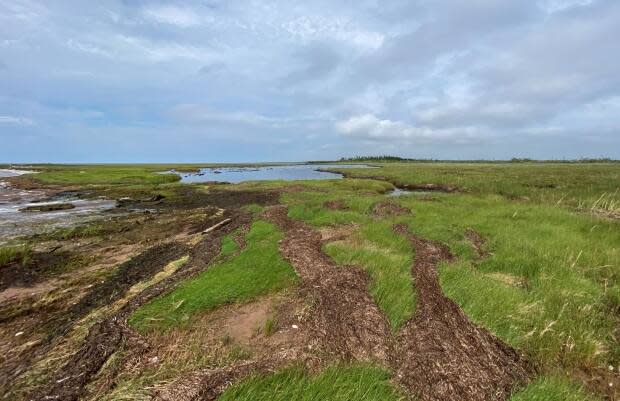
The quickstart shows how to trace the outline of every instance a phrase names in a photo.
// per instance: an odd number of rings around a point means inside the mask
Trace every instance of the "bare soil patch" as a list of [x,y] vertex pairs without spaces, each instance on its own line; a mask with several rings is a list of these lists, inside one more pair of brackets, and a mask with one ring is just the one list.
[[372,214],[377,217],[393,217],[395,216],[411,214],[411,210],[408,208],[401,205],[394,201],[383,201],[374,205],[372,210]]
[[443,192],[450,193],[458,191],[457,187],[453,185],[447,184],[425,183],[421,184],[408,184],[396,183],[395,186],[402,189],[413,191],[430,191]]
[[14,302],[22,300],[26,298],[37,296],[50,291],[57,287],[57,280],[52,279],[37,284],[30,287],[11,287],[7,288],[0,292],[0,304],[5,304],[10,302]]
[[616,368],[612,369],[601,367],[599,368],[583,368],[574,374],[585,384],[585,386],[596,394],[602,395],[605,400],[614,401],[620,399],[620,374]]
[[321,236],[321,240],[324,242],[328,242],[339,241],[344,240],[351,236],[359,227],[357,224],[346,224],[344,225],[337,225],[322,227],[318,229]]
[[[237,209],[243,206],[251,204],[256,204],[264,206],[269,205],[273,205],[277,203],[280,195],[278,191],[252,190],[224,190],[216,188],[211,188],[207,190],[200,190],[188,185],[178,189],[176,198],[172,199],[166,198],[160,201],[155,208],[163,208],[186,209],[210,206],[214,206],[225,209]],[[137,207],[141,207],[138,203]]]
[[49,277],[49,272],[55,266],[63,263],[71,257],[71,253],[59,251],[54,253],[44,252],[35,252],[24,264],[22,260],[17,260],[0,267],[0,291],[4,290],[10,287],[25,287],[32,286],[39,282],[44,281]]
[[471,243],[473,247],[476,252],[478,259],[482,259],[491,256],[491,253],[485,248],[486,240],[481,234],[476,231],[472,229],[467,229],[465,232],[465,236]]
[[413,270],[415,279],[418,303],[415,315],[403,328],[398,336],[392,360],[398,382],[422,401],[456,401],[465,400],[478,401],[505,400],[514,388],[528,380],[528,364],[519,353],[486,330],[472,323],[456,303],[444,296],[438,278],[437,263],[453,259],[446,245],[424,239],[410,232],[406,225],[395,225],[395,231],[410,238],[415,248],[416,254]]
[[[172,382],[156,388],[155,399],[171,401],[216,399],[230,384],[255,372],[272,372],[296,361],[311,363],[315,357],[310,354],[308,331],[305,330],[303,297],[298,294],[289,294],[285,296],[268,297],[243,305],[229,305],[207,314],[189,330],[176,330],[166,335],[157,334],[158,339],[149,339],[155,352],[160,356],[162,361],[178,352],[175,348],[186,346],[191,342],[195,348],[197,337],[203,352],[213,360],[213,366],[183,374]],[[247,357],[240,360],[230,362],[225,360],[228,352],[241,344],[248,353]],[[261,330],[267,318],[272,318],[278,322],[275,331],[267,335]],[[184,360],[183,356],[174,355],[175,360]]]
[[349,208],[343,200],[328,200],[323,203],[323,206],[328,209],[333,210],[345,210],[349,209]]

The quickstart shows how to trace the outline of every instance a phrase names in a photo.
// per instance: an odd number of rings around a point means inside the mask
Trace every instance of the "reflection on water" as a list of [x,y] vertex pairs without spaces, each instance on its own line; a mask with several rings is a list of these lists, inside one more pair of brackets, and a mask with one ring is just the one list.
[[411,194],[413,192],[411,191],[398,188],[395,187],[392,191],[388,192],[386,195],[393,197],[397,197]]
[[344,176],[340,174],[322,171],[318,169],[362,168],[374,168],[370,166],[361,164],[357,165],[348,164],[316,165],[300,164],[302,165],[287,165],[260,167],[234,167],[208,168],[202,169],[197,173],[180,173],[173,171],[170,173],[178,173],[181,177],[181,182],[186,183],[214,182],[222,182],[237,183],[248,181],[283,180],[287,181],[298,180],[309,180],[340,179]]
[[24,170],[6,169],[0,169],[0,177],[13,177],[26,174],[36,173],[37,172]]

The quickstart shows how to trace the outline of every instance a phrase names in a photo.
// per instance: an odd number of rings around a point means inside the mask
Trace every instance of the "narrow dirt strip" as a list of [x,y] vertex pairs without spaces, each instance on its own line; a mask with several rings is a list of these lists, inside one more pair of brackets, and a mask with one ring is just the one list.
[[308,295],[314,302],[311,326],[312,333],[326,351],[344,360],[374,361],[386,366],[391,348],[391,337],[388,322],[368,292],[368,277],[361,269],[350,266],[337,266],[322,250],[321,234],[304,223],[288,218],[286,208],[281,206],[271,208],[265,212],[265,218],[273,222],[286,234],[280,245],[280,251],[283,256],[294,268],[303,280],[303,285]]
[[410,239],[415,248],[415,259],[413,270],[418,302],[415,315],[403,328],[397,338],[392,360],[397,380],[408,390],[422,401],[504,401],[515,387],[526,382],[528,378],[528,364],[518,352],[485,329],[471,322],[459,306],[444,295],[438,279],[437,264],[454,258],[445,244],[424,239],[410,232],[405,224],[394,225],[394,230]]

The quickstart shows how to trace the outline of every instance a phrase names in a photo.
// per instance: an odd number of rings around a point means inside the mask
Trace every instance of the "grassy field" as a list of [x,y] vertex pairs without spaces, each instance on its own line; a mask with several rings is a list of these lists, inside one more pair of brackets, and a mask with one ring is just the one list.
[[[620,223],[605,216],[618,212],[616,200],[618,192],[620,167],[616,165],[463,165],[391,164],[376,170],[355,170],[361,176],[385,176],[395,183],[436,183],[457,184],[465,193],[443,194],[414,194],[390,200],[412,210],[411,215],[378,219],[371,216],[372,205],[382,199],[368,187],[364,195],[334,183],[329,195],[313,190],[288,194],[283,198],[290,207],[289,215],[317,226],[354,223],[361,226],[350,239],[327,244],[326,250],[338,263],[362,265],[373,278],[370,289],[376,301],[389,317],[393,328],[397,328],[414,313],[415,303],[409,272],[411,249],[389,230],[393,223],[405,221],[415,233],[447,243],[458,258],[457,262],[441,267],[440,276],[445,293],[462,306],[469,316],[530,356],[541,371],[550,376],[597,367],[617,366],[620,358],[616,329],[620,307]],[[566,380],[542,379],[514,399],[560,399],[571,390]],[[486,248],[490,256],[479,260],[465,234],[467,229],[474,229],[487,239]],[[328,200],[344,200],[347,210],[329,210],[321,206]]]
[[[448,243],[460,260],[441,269],[442,284],[449,296],[461,304],[470,316],[495,332],[510,343],[530,353],[540,365],[551,367],[559,363],[566,366],[592,366],[607,360],[614,365],[620,356],[610,335],[616,321],[612,312],[618,309],[618,267],[620,263],[620,233],[617,222],[602,220],[596,217],[572,213],[561,207],[514,202],[494,195],[435,194],[430,202],[427,195],[410,195],[391,200],[411,209],[415,214],[378,220],[369,215],[370,205],[380,199],[375,196],[360,198],[354,194],[332,194],[333,199],[344,199],[349,209],[342,211],[327,210],[316,206],[327,200],[326,194],[309,191],[287,195],[283,198],[291,206],[290,215],[315,225],[356,223],[361,226],[351,240],[330,243],[325,250],[341,264],[356,264],[365,268],[374,279],[371,290],[378,304],[386,311],[395,328],[411,316],[414,306],[409,270],[411,250],[408,244],[390,231],[394,222],[406,222],[416,232],[425,237]],[[466,229],[474,229],[488,239],[487,248],[492,256],[476,262],[472,246],[465,237]]]
[[175,182],[180,180],[180,176],[173,174],[160,174],[150,169],[134,167],[129,168],[117,167],[86,167],[74,168],[72,167],[67,169],[61,169],[47,170],[27,177],[36,181],[47,184],[89,184],[93,185],[110,184],[159,184]]
[[606,211],[620,208],[620,192],[617,187],[620,180],[620,163],[614,163],[441,163],[387,163],[381,164],[381,169],[361,169],[349,170],[353,176],[386,178],[397,184],[415,184],[430,183],[455,185],[463,192],[482,195],[498,195],[510,200],[529,201],[576,208]]
[[530,384],[524,389],[514,394],[509,401],[596,401],[597,398],[589,395],[582,387],[564,378],[553,377],[539,379]]

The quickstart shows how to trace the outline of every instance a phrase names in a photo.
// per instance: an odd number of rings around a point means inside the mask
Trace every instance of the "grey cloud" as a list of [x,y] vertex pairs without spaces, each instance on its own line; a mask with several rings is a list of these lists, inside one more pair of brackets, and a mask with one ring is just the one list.
[[[620,157],[620,101],[620,53],[615,38],[620,36],[620,2],[600,0],[476,0],[465,2],[446,0],[331,2],[324,0],[295,4],[284,1],[186,1],[173,5],[162,2],[111,0],[94,4],[71,0],[54,1],[16,0],[0,5],[0,59],[11,66],[0,67],[0,105],[3,117],[26,118],[37,124],[0,122],[0,134],[10,139],[18,126],[21,138],[55,138],[56,143],[77,143],[88,156],[99,144],[86,133],[104,135],[103,125],[116,140],[132,134],[142,139],[148,130],[157,141],[147,150],[158,157],[173,146],[178,155],[198,156],[191,140],[217,147],[216,141],[251,141],[259,159],[336,157],[348,151],[363,153],[384,150],[408,156],[447,157],[512,157],[511,152],[527,154],[533,137],[538,145],[531,156],[548,157],[572,155],[571,144],[584,155]],[[15,138],[12,145],[0,149],[0,160],[21,154]],[[186,145],[177,143],[172,132],[183,132]],[[140,141],[127,139],[127,149]],[[21,147],[22,156],[28,156],[28,146]],[[80,158],[76,147],[70,158]],[[133,153],[144,150],[136,145]]]

